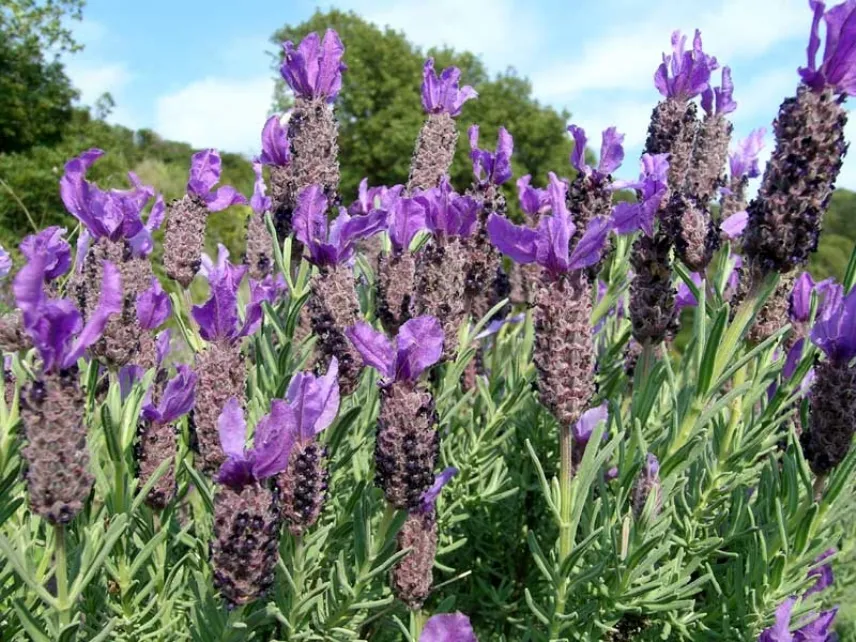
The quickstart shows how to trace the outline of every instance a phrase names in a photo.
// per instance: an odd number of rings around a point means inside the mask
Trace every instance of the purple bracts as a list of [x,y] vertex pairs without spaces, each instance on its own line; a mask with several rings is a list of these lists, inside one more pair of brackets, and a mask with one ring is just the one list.
[[485,183],[498,186],[506,182],[512,177],[511,158],[513,151],[513,138],[503,126],[499,128],[496,152],[492,153],[487,150],[483,150],[478,147],[479,131],[479,125],[472,125],[467,132],[471,151],[470,155],[473,165],[473,172],[478,183]]
[[[36,255],[45,255],[46,259],[45,280],[51,281],[65,275],[71,267],[71,249],[68,243],[63,237],[67,229],[56,226],[51,226],[36,234],[27,236],[21,243],[19,247],[21,252],[28,261],[35,260]],[[0,278],[4,277],[3,260],[4,254],[8,264],[6,275],[11,265],[8,255],[0,247]]]
[[707,55],[703,51],[700,31],[696,30],[691,50],[685,50],[687,37],[682,35],[680,31],[674,31],[671,38],[673,52],[669,55],[663,54],[663,61],[656,71],[654,78],[655,86],[664,98],[686,102],[699,95],[707,89],[712,71],[718,68],[718,64],[715,58]]
[[833,642],[836,638],[831,626],[837,613],[837,608],[820,613],[816,618],[804,624],[791,634],[790,627],[791,613],[797,601],[796,597],[789,597],[776,609],[774,625],[764,630],[758,638],[758,642]]
[[475,90],[470,86],[458,87],[461,73],[457,67],[449,67],[443,70],[438,78],[434,68],[434,58],[429,58],[424,62],[423,73],[423,79],[421,92],[423,109],[429,114],[446,114],[450,116],[458,116],[464,103],[469,100],[477,97]]
[[461,612],[433,615],[425,624],[418,642],[478,642],[468,617]]
[[263,128],[261,137],[262,145],[262,152],[259,158],[260,164],[276,167],[284,167],[290,163],[290,143],[288,137],[288,128],[282,124],[281,118],[277,115],[273,115],[266,122]]
[[[807,53],[807,67],[798,69],[803,82],[815,92],[820,93],[830,87],[836,94],[849,95],[856,95],[856,1],[848,0],[835,6],[826,12],[826,3],[819,0],[810,0],[809,4],[814,13]],[[817,54],[821,45],[818,30],[821,18],[826,22],[826,43],[820,67],[817,66]]]
[[438,362],[442,354],[443,338],[442,327],[437,319],[429,316],[425,316],[409,320],[403,324],[395,340],[395,346],[381,333],[375,330],[368,324],[361,321],[345,332],[347,336],[361,355],[365,364],[374,368],[382,375],[384,384],[403,382],[413,385],[425,370]]
[[348,68],[342,61],[344,53],[344,46],[336,31],[328,28],[322,40],[315,31],[307,35],[296,48],[291,40],[283,43],[284,59],[279,72],[296,96],[308,100],[323,100],[329,103],[334,102],[342,86],[342,72]]

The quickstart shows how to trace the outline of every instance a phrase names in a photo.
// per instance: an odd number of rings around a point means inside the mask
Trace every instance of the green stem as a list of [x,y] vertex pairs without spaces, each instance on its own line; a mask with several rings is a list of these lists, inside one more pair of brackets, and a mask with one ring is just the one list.
[[293,627],[298,619],[296,609],[299,603],[299,598],[303,595],[304,572],[305,567],[304,548],[304,541],[302,535],[294,535],[294,548],[292,554],[292,563],[293,579],[295,586],[295,593],[292,597],[291,607],[288,620]]
[[70,624],[70,607],[68,599],[67,553],[66,548],[65,527],[61,523],[54,526],[55,544],[54,548],[55,562],[55,577],[57,585],[57,602],[58,606],[60,627],[64,627]]
[[[732,401],[730,409],[730,416],[726,431],[723,440],[718,458],[721,462],[726,460],[731,453],[735,432],[741,420],[743,411],[742,396],[738,396]],[[743,366],[735,373],[732,383],[733,388],[737,388],[741,386],[745,383],[747,375],[747,367]]]
[[560,430],[560,477],[559,481],[560,489],[560,517],[559,558],[560,564],[564,563],[571,551],[573,543],[571,537],[572,490],[571,486],[573,478],[572,449],[572,442],[570,428]]
[[418,642],[422,632],[426,620],[424,612],[421,610],[414,610],[410,612],[410,636],[413,642]]

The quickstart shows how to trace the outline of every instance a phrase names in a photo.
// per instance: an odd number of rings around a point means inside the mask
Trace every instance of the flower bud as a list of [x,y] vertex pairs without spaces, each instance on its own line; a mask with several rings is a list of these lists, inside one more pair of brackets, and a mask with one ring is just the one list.
[[208,209],[205,203],[197,196],[189,194],[170,203],[168,209],[165,228],[163,261],[167,275],[185,288],[189,286],[201,266],[201,257],[203,252]]
[[282,514],[292,533],[296,536],[300,535],[317,522],[326,499],[329,475],[326,463],[327,455],[325,447],[316,441],[306,443],[298,442],[292,449],[286,470],[278,476],[278,481],[281,491],[281,500]]
[[443,176],[447,174],[452,163],[458,136],[456,122],[449,113],[431,113],[428,117],[420,131],[412,157],[410,173],[407,185],[408,194],[420,190],[425,190],[437,186]]

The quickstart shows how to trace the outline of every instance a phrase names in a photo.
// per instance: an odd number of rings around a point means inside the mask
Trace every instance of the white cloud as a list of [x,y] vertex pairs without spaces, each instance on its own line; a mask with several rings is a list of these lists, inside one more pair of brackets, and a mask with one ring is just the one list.
[[514,0],[423,0],[407,2],[396,2],[392,0],[355,0],[349,4],[371,22],[403,31],[412,42],[424,48],[447,45],[459,51],[469,51],[481,56],[486,64],[494,70],[501,69],[513,64],[518,67],[524,64],[526,56],[533,54],[539,33],[539,25],[534,16],[534,12]]
[[651,87],[653,74],[664,50],[669,48],[669,34],[678,27],[690,35],[695,27],[702,31],[706,50],[715,54],[721,62],[730,64],[762,55],[777,43],[808,32],[811,16],[804,2],[800,0],[721,0],[716,8],[704,10],[709,1],[695,0],[679,3],[673,0],[667,0],[656,5],[647,20],[638,21],[638,12],[627,12],[628,20],[615,24],[601,35],[582,41],[581,54],[570,60],[562,60],[532,76],[536,93],[545,98],[557,98],[595,89],[645,89]]
[[251,154],[258,153],[260,146],[260,133],[271,104],[274,85],[273,79],[267,75],[244,78],[225,78],[211,77],[191,83],[177,92],[159,97],[155,106],[155,130],[165,138],[186,142],[197,148],[212,147],[231,152]]
[[104,92],[109,92],[114,95],[125,87],[131,79],[132,75],[124,63],[100,63],[96,61],[72,60],[66,66],[66,70],[73,84],[81,93],[81,103],[91,106]]

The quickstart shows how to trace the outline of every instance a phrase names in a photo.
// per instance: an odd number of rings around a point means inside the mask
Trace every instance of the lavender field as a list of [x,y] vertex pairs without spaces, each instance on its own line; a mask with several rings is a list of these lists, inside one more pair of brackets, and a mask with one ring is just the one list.
[[[856,93],[856,0],[834,5],[811,0],[805,10],[806,57],[779,109],[746,137],[735,136],[733,119],[742,98],[728,62],[706,48],[701,31],[663,33],[663,58],[650,60],[650,119],[641,158],[626,153],[624,130],[589,131],[531,99],[525,83],[504,77],[477,90],[441,50],[402,76],[420,103],[418,134],[404,142],[413,155],[380,160],[378,140],[400,138],[401,127],[359,129],[358,112],[379,118],[348,73],[367,83],[366,69],[333,26],[282,41],[277,67],[287,108],[258,123],[258,150],[251,163],[213,148],[191,149],[140,131],[130,137],[87,112],[68,112],[79,122],[50,145],[51,130],[35,131],[0,98],[0,167],[19,168],[4,186],[26,217],[9,215],[0,250],[0,346],[4,359],[0,408],[0,641],[173,641],[369,640],[418,642],[656,640],[792,642],[856,641],[856,450],[856,248],[840,273],[816,257],[830,219],[835,234],[856,224],[836,186],[848,148],[846,99]],[[0,25],[27,35],[27,16],[57,43],[65,42],[59,13],[10,0]],[[38,214],[35,195],[48,182],[63,211]],[[118,172],[140,149],[170,160],[136,162],[139,172]],[[60,152],[66,155],[52,173],[35,162]],[[399,182],[375,180],[399,164],[407,170]],[[113,143],[106,150],[86,144],[96,132]],[[355,35],[366,25],[334,13]],[[371,148],[366,167],[346,162]],[[486,110],[484,120],[468,118],[475,104]]]

